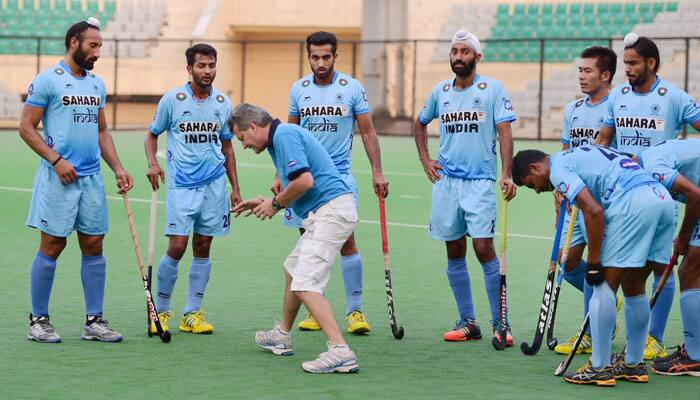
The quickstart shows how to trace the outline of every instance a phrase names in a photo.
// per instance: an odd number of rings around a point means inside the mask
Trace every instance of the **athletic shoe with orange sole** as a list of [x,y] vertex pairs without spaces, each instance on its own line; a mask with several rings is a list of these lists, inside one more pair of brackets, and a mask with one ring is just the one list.
[[477,321],[473,320],[461,321],[461,320],[456,322],[454,329],[448,332],[443,335],[444,340],[450,342],[455,342],[473,340],[478,340],[482,338],[481,331]]

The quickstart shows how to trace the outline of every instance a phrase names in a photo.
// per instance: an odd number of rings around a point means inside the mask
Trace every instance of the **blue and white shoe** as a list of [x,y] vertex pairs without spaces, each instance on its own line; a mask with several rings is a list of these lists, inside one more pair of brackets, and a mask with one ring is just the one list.
[[258,331],[255,335],[255,343],[262,349],[271,352],[276,355],[283,356],[293,355],[293,351],[291,343],[291,336],[289,332],[285,333],[280,329],[277,323],[272,330],[266,331]]
[[30,321],[27,336],[28,340],[33,340],[42,343],[57,343],[61,342],[61,338],[55,331],[49,320],[49,316],[35,316],[31,314],[29,316]]
[[320,354],[318,358],[315,360],[302,363],[302,369],[307,372],[312,373],[354,373],[359,371],[359,367],[356,355],[347,345],[343,346],[333,346],[329,343],[327,343],[329,351]]
[[122,334],[110,327],[107,321],[100,316],[92,316],[86,323],[81,334],[81,338],[84,340],[95,340],[105,342],[120,342],[123,338]]

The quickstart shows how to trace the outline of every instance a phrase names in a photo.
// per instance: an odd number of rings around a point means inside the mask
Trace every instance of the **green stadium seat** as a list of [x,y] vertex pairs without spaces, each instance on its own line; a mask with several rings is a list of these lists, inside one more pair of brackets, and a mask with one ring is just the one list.
[[570,3],[569,14],[572,15],[578,16],[582,11],[582,5],[578,3],[572,3],[571,5]]
[[583,13],[587,15],[589,14],[593,14],[595,13],[594,6],[596,6],[592,3],[585,3],[583,7]]
[[669,12],[676,12],[678,9],[678,3],[674,2],[670,2],[672,3],[667,3],[666,11]]
[[526,11],[528,15],[539,15],[540,5],[536,4],[531,4],[526,7]]
[[521,4],[516,4],[514,8],[513,14],[512,14],[513,16],[522,15],[526,13],[526,10],[525,5]]
[[596,11],[599,15],[607,15],[609,12],[610,14],[610,3],[599,3]]
[[555,11],[557,15],[566,15],[567,13],[567,4],[557,4],[556,7]]
[[547,4],[543,4],[540,10],[540,14],[543,15],[549,15],[553,14],[554,7],[553,6],[551,3],[545,3]]
[[635,3],[626,3],[624,7],[624,13],[627,14],[636,13],[637,8],[637,4]]
[[[509,13],[509,8],[510,8],[509,4],[499,4],[497,8],[497,14],[504,14],[508,15]],[[107,8],[110,3],[112,4],[116,4],[113,2],[107,2],[106,0],[105,4],[105,8]]]

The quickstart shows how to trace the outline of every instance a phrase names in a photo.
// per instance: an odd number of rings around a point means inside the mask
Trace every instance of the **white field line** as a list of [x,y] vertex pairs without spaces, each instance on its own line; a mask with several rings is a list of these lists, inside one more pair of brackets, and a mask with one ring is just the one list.
[[[508,237],[524,238],[528,239],[552,241],[554,237],[515,233],[508,233]],[[387,225],[405,228],[419,229],[426,230],[428,225],[420,224],[414,224],[391,222],[387,222]],[[7,186],[0,186],[0,190],[5,191],[31,193],[33,189]],[[150,204],[150,199],[143,199],[130,197],[131,202]],[[380,221],[370,220],[360,220],[359,223],[367,224],[378,225]],[[122,201],[122,196],[106,196],[110,200]],[[164,201],[158,201],[158,204],[165,205]],[[499,235],[498,231],[495,235]]]

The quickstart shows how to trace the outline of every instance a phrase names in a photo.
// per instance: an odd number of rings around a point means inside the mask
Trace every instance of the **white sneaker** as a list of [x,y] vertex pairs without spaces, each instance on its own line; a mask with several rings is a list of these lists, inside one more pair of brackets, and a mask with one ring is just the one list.
[[57,343],[61,342],[61,338],[55,331],[49,320],[49,316],[34,316],[29,313],[29,319],[30,321],[27,336],[28,340],[33,340],[42,343]]
[[104,342],[120,342],[124,337],[118,332],[114,330],[109,326],[107,321],[100,316],[95,316],[90,319],[88,324],[85,325],[80,337],[85,340],[96,340]]
[[359,367],[356,355],[347,345],[341,346],[333,346],[329,343],[327,343],[329,351],[320,354],[318,358],[315,360],[302,363],[302,369],[307,372],[312,373],[354,373],[359,371]]
[[274,329],[267,331],[257,331],[255,335],[255,343],[262,349],[271,352],[276,355],[283,356],[293,355],[293,351],[291,343],[291,337],[290,333],[285,333],[280,329],[278,324],[275,324]]

